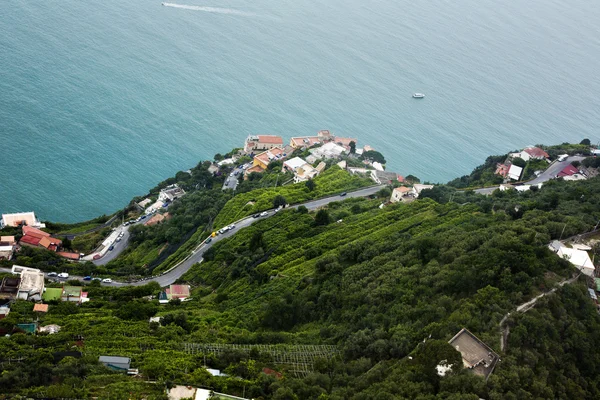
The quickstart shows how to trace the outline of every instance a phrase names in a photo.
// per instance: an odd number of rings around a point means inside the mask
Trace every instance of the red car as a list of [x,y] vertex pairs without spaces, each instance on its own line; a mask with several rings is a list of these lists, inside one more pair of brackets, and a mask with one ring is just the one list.
[[100,254],[96,254],[95,256],[94,254],[93,260],[97,260],[101,258],[101,255]]

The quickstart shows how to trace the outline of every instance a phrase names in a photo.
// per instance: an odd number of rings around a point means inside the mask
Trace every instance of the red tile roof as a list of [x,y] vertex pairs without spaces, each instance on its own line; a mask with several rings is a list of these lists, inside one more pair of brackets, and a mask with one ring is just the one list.
[[283,138],[279,136],[271,135],[258,135],[259,142],[262,143],[279,144],[283,144]]
[[579,172],[578,169],[573,166],[574,165],[568,164],[558,175],[558,177],[570,176],[575,174]]
[[50,237],[44,237],[40,239],[39,244],[41,246],[49,250],[56,251],[57,251],[58,247],[62,245],[62,241],[58,239]]
[[62,257],[69,259],[75,260],[79,260],[80,259],[80,255],[79,253],[65,252],[58,252],[57,254]]
[[532,158],[547,158],[549,157],[548,153],[543,150],[543,149],[536,147],[530,147],[532,148],[528,148],[524,149],[525,152],[529,154]]
[[37,237],[29,235],[28,235],[21,237],[20,242],[22,244],[27,244],[35,246],[38,246],[41,239]]
[[50,235],[49,233],[42,231],[38,229],[27,226],[22,226],[22,231],[23,235],[30,235],[36,237],[40,239],[43,237],[49,237]]
[[173,299],[174,298],[185,298],[190,296],[189,286],[187,285],[170,285],[170,293]]
[[48,312],[48,305],[46,304],[35,304],[33,310],[35,312]]

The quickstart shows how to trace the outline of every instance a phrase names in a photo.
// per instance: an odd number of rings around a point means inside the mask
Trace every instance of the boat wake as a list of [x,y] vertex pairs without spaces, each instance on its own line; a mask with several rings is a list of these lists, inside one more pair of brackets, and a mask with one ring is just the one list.
[[171,7],[189,10],[198,11],[202,11],[212,13],[225,14],[245,16],[255,16],[255,14],[247,12],[234,9],[204,6],[183,5],[181,4],[163,2],[162,5],[167,7]]

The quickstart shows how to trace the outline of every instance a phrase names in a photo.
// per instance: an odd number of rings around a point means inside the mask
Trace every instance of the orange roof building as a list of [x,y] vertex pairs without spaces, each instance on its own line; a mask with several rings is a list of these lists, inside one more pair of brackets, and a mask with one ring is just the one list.
[[247,169],[244,174],[244,179],[247,180],[249,175],[254,172],[257,173],[264,173],[265,171],[266,170],[259,165],[256,165],[252,167]]
[[309,148],[322,143],[324,137],[315,136],[317,137],[311,136],[305,137],[292,137],[290,141],[290,146],[295,149]]
[[56,252],[61,245],[62,245],[62,241],[58,239],[51,237],[47,236],[49,237],[44,237],[39,241],[39,245],[49,250]]
[[57,254],[62,257],[67,259],[76,261],[80,259],[80,255],[79,253],[67,252],[58,252]]
[[35,304],[33,310],[35,312],[48,312],[48,304]]
[[251,135],[247,137],[244,148],[245,153],[254,153],[271,149],[276,148],[283,148],[283,139],[281,136],[271,135]]

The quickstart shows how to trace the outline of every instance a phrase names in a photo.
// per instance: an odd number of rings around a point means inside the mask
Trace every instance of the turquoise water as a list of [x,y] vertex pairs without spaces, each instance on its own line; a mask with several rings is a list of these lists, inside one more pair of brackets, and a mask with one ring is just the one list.
[[[181,0],[176,3],[193,7],[162,7],[160,1],[17,0],[0,2],[0,212],[35,210],[42,219],[73,222],[116,210],[163,179],[192,166],[200,160],[241,145],[248,134],[269,133],[288,137],[329,129],[339,135],[359,137],[359,145],[368,144],[385,153],[389,169],[434,181],[445,181],[468,172],[487,156],[532,144],[600,139],[600,78],[600,7],[592,0],[508,0],[504,2],[485,0],[377,0],[373,1],[339,0],[318,1],[296,0]],[[426,92],[425,100],[411,99],[412,92]]]

